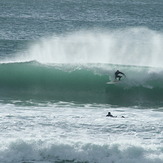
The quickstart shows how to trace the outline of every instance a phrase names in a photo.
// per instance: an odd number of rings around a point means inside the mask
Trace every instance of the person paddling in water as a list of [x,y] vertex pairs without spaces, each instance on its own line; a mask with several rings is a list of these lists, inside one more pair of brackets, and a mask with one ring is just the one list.
[[124,73],[119,71],[118,69],[115,73],[115,80],[119,79],[118,80],[120,81],[123,75],[124,76],[126,75]]
[[[115,117],[116,118],[118,116],[114,116],[110,113],[112,112],[107,112],[109,113],[105,116],[108,117]],[[121,116],[121,118],[126,118],[123,116]]]
[[109,113],[105,116],[110,117],[116,117],[118,116],[114,116],[110,113],[112,112],[107,112]]

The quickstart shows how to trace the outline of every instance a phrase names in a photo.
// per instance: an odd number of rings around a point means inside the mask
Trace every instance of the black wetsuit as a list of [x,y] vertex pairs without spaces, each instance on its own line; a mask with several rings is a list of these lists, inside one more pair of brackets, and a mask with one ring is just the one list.
[[109,111],[108,114],[105,116],[110,117],[114,117]]
[[[115,73],[115,80],[118,78],[120,81],[122,77],[123,74],[125,77],[125,74],[117,70]],[[122,75],[118,75],[121,74],[122,74]]]

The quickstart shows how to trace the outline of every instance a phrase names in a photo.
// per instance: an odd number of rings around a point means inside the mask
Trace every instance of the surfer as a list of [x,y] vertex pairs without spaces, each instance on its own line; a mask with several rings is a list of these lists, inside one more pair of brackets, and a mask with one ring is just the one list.
[[110,117],[116,117],[118,116],[114,116],[110,113],[112,112],[107,112],[109,113],[105,116]]
[[123,74],[124,77],[126,75],[124,73],[119,71],[118,69],[115,73],[115,79],[116,81],[118,77],[119,82],[121,79]]
[[[118,116],[114,116],[110,113],[112,112],[107,112],[109,113],[105,116],[108,117],[115,117],[116,118]],[[123,116],[121,116],[121,118],[126,118]]]

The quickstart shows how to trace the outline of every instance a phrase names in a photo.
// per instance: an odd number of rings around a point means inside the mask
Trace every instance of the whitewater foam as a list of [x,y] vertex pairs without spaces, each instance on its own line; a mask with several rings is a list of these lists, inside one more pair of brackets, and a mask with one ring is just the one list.
[[[104,163],[112,162],[121,163],[132,163],[130,162],[136,163],[140,161],[142,163],[161,163],[162,161],[162,155],[154,154],[154,150],[146,149],[139,147],[135,146],[131,146],[125,149],[121,149],[120,145],[103,145],[103,146],[92,144],[78,145],[80,144],[73,145],[63,144],[53,145],[55,144],[48,145],[46,145],[42,142],[30,142],[30,143],[19,140],[10,144],[8,150],[4,150],[1,154],[0,160],[4,162],[5,163],[16,163],[20,162],[25,163],[25,162],[32,163],[42,163],[47,162],[45,163],[60,162],[82,162],[80,163],[86,162],[93,163],[91,162]],[[148,157],[144,155],[148,153]],[[2,158],[3,155],[3,160]]]
[[[91,162],[104,163],[112,162],[121,163],[135,163],[139,162],[144,163],[160,163],[163,161],[162,148],[162,113],[151,109],[119,108],[113,107],[109,105],[105,105],[89,104],[83,105],[72,103],[59,102],[59,103],[49,103],[38,106],[33,103],[34,105],[29,106],[19,105],[19,101],[15,101],[15,104],[6,105],[0,104],[1,108],[0,113],[1,113],[0,122],[1,131],[0,136],[1,140],[0,153],[0,162],[7,163],[41,163],[46,162],[50,163],[57,162],[84,162],[93,163]],[[113,115],[117,115],[117,118],[110,118],[106,117],[107,111],[111,111]],[[126,118],[121,118],[122,114]]]
[[131,28],[115,30],[109,30],[104,32],[96,31],[80,31],[62,35],[46,38],[42,38],[40,41],[32,42],[32,44],[25,54],[19,54],[16,60],[26,61],[35,60],[42,63],[105,63],[127,65],[147,66],[156,67],[162,67],[162,53],[163,49],[162,45],[163,39],[163,34],[146,28],[142,28],[136,27],[138,28]]

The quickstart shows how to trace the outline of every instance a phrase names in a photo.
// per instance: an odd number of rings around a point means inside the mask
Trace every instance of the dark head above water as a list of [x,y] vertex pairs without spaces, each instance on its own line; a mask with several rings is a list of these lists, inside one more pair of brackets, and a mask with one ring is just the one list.
[[107,112],[109,113],[105,116],[110,117],[115,117],[110,113],[112,112]]

